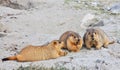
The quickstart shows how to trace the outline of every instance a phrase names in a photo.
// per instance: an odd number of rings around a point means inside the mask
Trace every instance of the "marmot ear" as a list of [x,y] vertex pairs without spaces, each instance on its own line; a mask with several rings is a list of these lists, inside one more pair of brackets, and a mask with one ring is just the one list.
[[58,42],[54,41],[53,44],[56,45],[57,43]]
[[86,31],[89,31],[89,29],[86,29]]

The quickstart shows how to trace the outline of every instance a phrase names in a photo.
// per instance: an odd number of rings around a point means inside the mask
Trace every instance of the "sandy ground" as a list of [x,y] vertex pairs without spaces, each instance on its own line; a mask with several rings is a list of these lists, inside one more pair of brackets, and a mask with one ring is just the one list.
[[[71,2],[67,2],[67,0],[50,0],[52,1],[47,0],[40,4],[38,7],[27,10],[25,10],[13,9],[8,7],[0,6],[0,28],[2,33],[5,29],[6,35],[2,37],[0,37],[0,59],[1,59],[8,56],[16,54],[24,47],[29,44],[36,45],[41,45],[45,43],[55,39],[59,39],[60,35],[64,32],[70,30],[77,32],[82,36],[84,35],[85,31],[86,28],[83,28],[85,22],[88,26],[90,24],[88,20],[92,20],[92,17],[100,21],[100,20],[104,21],[104,26],[98,26],[102,29],[107,33],[111,40],[120,41],[120,15],[116,15],[114,14],[112,15],[105,12],[101,13],[101,11],[99,10],[95,10],[87,7],[87,8],[83,6],[79,8],[79,7],[75,2],[71,0]],[[63,66],[71,70],[119,70],[120,68],[120,44],[118,43],[114,43],[116,44],[109,45],[108,48],[103,48],[99,50],[95,50],[94,48],[90,50],[88,50],[85,48],[81,49],[81,51],[76,53],[70,52],[67,56],[58,58],[59,59],[54,59],[42,61],[32,62],[22,62],[10,61],[4,62],[0,61],[0,70],[11,70],[16,69],[21,66],[25,67],[28,66],[42,66],[46,67],[57,66]],[[90,14],[90,15],[87,19],[88,14]],[[102,2],[102,4],[103,4],[107,2]],[[106,4],[104,5],[107,6]],[[90,19],[88,18],[91,17]],[[82,26],[80,25],[83,24]]]

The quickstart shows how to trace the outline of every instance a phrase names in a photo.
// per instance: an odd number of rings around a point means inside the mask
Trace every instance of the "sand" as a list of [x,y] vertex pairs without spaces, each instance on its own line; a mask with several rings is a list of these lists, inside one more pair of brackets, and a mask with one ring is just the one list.
[[[120,45],[117,41],[119,41],[120,41],[120,31],[119,33],[120,27],[120,15],[118,14],[110,14],[110,12],[106,12],[105,10],[102,10],[97,6],[98,9],[89,7],[88,5],[87,8],[84,4],[82,5],[84,2],[77,0],[67,0],[49,0],[43,1],[45,0],[41,1],[40,5],[26,10],[24,9],[14,9],[9,7],[1,6],[0,7],[0,32],[5,34],[2,34],[4,35],[0,37],[0,46],[1,44],[0,51],[0,59],[4,58],[5,57],[17,54],[19,51],[27,45],[41,45],[56,39],[59,39],[60,35],[66,31],[71,30],[77,32],[83,37],[84,34],[86,30],[90,24],[95,24],[100,21],[103,21],[104,25],[105,26],[97,26],[104,30],[106,33],[110,38],[110,40],[115,40],[116,42],[116,43],[113,44],[108,46],[108,48],[101,48],[100,50],[96,50],[93,48],[89,50],[85,48],[81,49],[79,52],[75,53],[74,52],[68,53],[68,55],[64,57],[59,57],[61,58],[32,62],[22,62],[10,61],[4,62],[0,61],[0,70],[15,70],[19,68],[21,66],[25,67],[28,66],[42,66],[47,67],[58,66],[62,66],[67,68],[71,70],[119,70],[120,68]],[[111,6],[105,2],[101,1],[103,2],[100,2],[100,5],[105,5],[101,7],[104,8],[107,6]],[[95,4],[93,0],[93,5],[99,4],[99,2],[95,2]],[[117,1],[113,1],[114,3],[116,2],[117,4]],[[111,1],[110,4],[114,4]],[[87,2],[89,6],[89,1]]]

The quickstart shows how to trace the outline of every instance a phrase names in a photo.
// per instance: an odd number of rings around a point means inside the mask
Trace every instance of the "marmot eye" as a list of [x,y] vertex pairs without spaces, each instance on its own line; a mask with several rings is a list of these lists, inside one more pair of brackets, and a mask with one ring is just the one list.
[[72,34],[71,36],[73,36]]
[[60,41],[59,43],[61,43]]
[[90,35],[90,31],[88,34]]
[[76,38],[75,35],[74,38]]

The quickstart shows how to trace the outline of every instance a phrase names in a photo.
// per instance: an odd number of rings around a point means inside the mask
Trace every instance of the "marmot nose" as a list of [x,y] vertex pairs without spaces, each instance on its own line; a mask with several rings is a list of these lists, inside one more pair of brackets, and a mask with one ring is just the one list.
[[92,40],[94,40],[94,36],[92,35],[91,34]]

